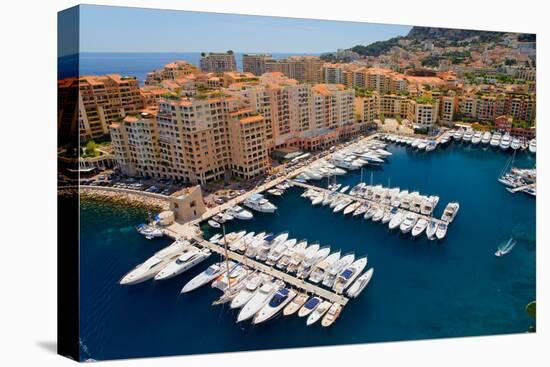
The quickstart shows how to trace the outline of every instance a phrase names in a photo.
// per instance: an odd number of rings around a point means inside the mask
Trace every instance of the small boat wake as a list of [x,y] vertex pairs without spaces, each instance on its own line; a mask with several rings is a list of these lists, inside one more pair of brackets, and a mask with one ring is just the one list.
[[495,256],[500,257],[501,257],[509,253],[514,248],[517,243],[518,242],[511,238],[503,245],[505,246],[500,246],[495,253]]

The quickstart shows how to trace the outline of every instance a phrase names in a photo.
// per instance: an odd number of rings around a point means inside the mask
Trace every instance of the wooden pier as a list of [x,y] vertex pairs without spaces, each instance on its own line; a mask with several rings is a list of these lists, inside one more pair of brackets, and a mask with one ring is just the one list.
[[[345,306],[349,299],[341,295],[315,285],[272,267],[243,255],[229,250],[227,250],[228,257],[230,259],[278,279],[279,279],[292,286],[303,290],[310,294],[314,294],[333,303],[335,302]],[[197,236],[193,238],[200,246],[205,247],[225,257],[226,252],[225,248],[219,245],[215,244],[203,239],[202,237]]]
[[[383,204],[374,200],[367,199],[343,193],[338,193],[339,196],[346,197],[354,201],[358,201],[363,203],[374,204],[378,206],[384,207],[386,209],[390,210],[394,207],[388,204]],[[297,186],[308,189],[325,192],[326,194],[333,192],[328,189],[300,182],[295,181],[291,181],[291,185]],[[427,215],[419,213],[406,209],[398,209],[406,213],[413,213],[419,217],[428,220],[428,222],[434,220],[437,224],[442,223],[449,224],[449,223],[440,219]]]

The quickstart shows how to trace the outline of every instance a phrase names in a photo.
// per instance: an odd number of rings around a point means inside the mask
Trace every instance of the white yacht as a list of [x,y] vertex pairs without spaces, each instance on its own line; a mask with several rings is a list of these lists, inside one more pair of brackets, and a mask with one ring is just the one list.
[[330,248],[331,247],[327,246],[322,248],[315,252],[307,253],[299,267],[297,273],[297,277],[304,279],[310,274],[313,269],[314,265],[323,260],[330,254]]
[[299,317],[304,317],[310,314],[322,303],[322,299],[316,296],[313,296],[299,309],[298,314]]
[[151,257],[141,264],[137,265],[134,269],[127,273],[119,282],[122,285],[131,285],[143,282],[152,278],[166,266],[170,262],[180,255],[190,244],[186,241],[180,241],[178,240],[169,246],[157,252]]
[[246,247],[244,246],[245,242],[247,244],[251,242],[255,237],[255,232],[249,232],[240,238],[231,242],[231,241],[228,240],[229,249],[232,251],[236,251],[242,247]]
[[359,216],[364,215],[364,214],[369,208],[369,204],[367,203],[365,203],[361,205],[353,212],[353,216]]
[[343,293],[346,288],[353,283],[363,270],[367,264],[367,256],[359,259],[354,262],[348,267],[343,270],[337,277],[332,288],[335,292],[339,294]]
[[271,239],[271,237],[266,238],[260,246],[255,257],[258,261],[266,261],[269,253],[273,247],[274,248],[280,244],[285,242],[288,238],[288,232],[283,232],[278,235],[274,238]]
[[482,139],[482,132],[477,130],[471,139],[472,144],[476,145],[480,143]]
[[502,136],[501,133],[497,132],[495,132],[492,136],[492,137],[490,141],[490,146],[493,147],[498,147],[500,144]]
[[396,213],[390,221],[389,224],[389,229],[392,230],[399,227],[404,219],[405,215],[402,211],[400,211]]
[[298,293],[293,299],[283,310],[283,315],[285,316],[289,316],[297,312],[306,302],[309,298],[309,296],[305,293]]
[[313,198],[312,203],[313,207],[314,206],[321,204],[328,194],[322,193],[319,194]]
[[430,220],[426,228],[426,234],[428,239],[434,239],[436,234],[437,226],[437,221],[432,219],[433,220]]
[[251,209],[255,210],[259,212],[268,213],[272,213],[276,211],[277,207],[266,199],[265,199],[263,195],[259,194],[254,194],[244,201],[244,205]]
[[389,223],[394,216],[398,213],[398,211],[397,207],[393,207],[390,209],[385,211],[381,221],[382,221],[383,224],[385,224]]
[[364,216],[363,216],[365,220],[368,220],[372,218],[378,210],[379,208],[380,207],[376,204],[372,204],[374,205],[370,205],[368,210],[365,212]]
[[462,139],[464,134],[464,130],[462,128],[457,130],[456,130],[453,136],[454,140],[457,141],[461,140]]
[[[432,151],[436,149],[438,144],[436,141],[432,140],[428,142],[425,149],[427,151],[425,152],[429,152]],[[446,143],[444,142],[446,141],[442,140],[442,144]]]
[[218,289],[224,292],[230,287],[234,287],[250,274],[249,270],[240,264],[236,264],[231,267],[229,271],[225,271],[221,274],[212,282],[211,287]]
[[167,279],[172,278],[188,270],[207,259],[211,254],[210,250],[205,248],[204,249],[200,249],[194,246],[190,246],[184,250],[183,253],[174,260],[166,265],[160,272],[155,275],[154,280],[163,280]]
[[484,133],[481,140],[481,143],[485,145],[490,143],[492,136],[492,134],[488,131]]
[[442,239],[445,237],[447,230],[447,224],[443,223],[439,223],[436,230],[436,235],[437,239],[441,240]]
[[222,238],[222,234],[216,234],[212,236],[208,241],[214,244],[215,244]]
[[428,225],[428,223],[427,219],[423,218],[420,218],[416,223],[412,229],[411,233],[413,237],[417,237],[418,236],[423,232],[425,231]]
[[309,277],[309,279],[311,282],[316,284],[323,280],[326,272],[330,269],[332,265],[340,259],[341,255],[341,250],[330,255],[325,259],[314,265],[313,269]]
[[384,207],[380,206],[373,215],[372,217],[372,221],[375,222],[381,221],[382,217],[383,218],[385,211]]
[[[221,274],[226,271],[226,262],[220,262],[212,265],[185,284],[180,293],[186,293],[196,289],[206,284],[215,279]],[[236,265],[234,262],[230,261],[229,266],[230,270]]]
[[[287,249],[279,261],[277,262],[276,267],[279,269],[286,269],[294,258],[295,259],[301,255],[305,255],[305,250],[307,247],[307,240],[302,240],[296,245],[292,249]],[[302,262],[303,257],[296,261],[298,265]]]
[[514,150],[515,150],[519,149],[521,144],[520,145],[520,140],[516,137],[514,137],[511,142],[511,143],[510,147]]
[[272,297],[266,305],[261,309],[258,312],[254,317],[252,323],[257,324],[264,322],[272,318],[288,304],[296,296],[296,292],[294,290],[287,288],[282,288],[277,291]]
[[456,216],[458,212],[460,207],[459,203],[455,202],[450,202],[446,207],[441,218],[444,221],[449,222],[449,223],[453,221]]
[[329,309],[331,307],[332,303],[328,301],[323,301],[319,306],[315,308],[315,309],[308,317],[306,324],[309,326],[313,324],[319,320]]
[[418,145],[418,147],[417,145],[418,150],[425,150],[427,148],[428,142],[424,140],[422,140]]
[[348,289],[346,293],[351,298],[356,298],[363,290],[368,284],[370,281],[372,277],[374,270],[375,269],[371,268],[367,271],[356,280]]
[[333,209],[333,212],[336,213],[340,212],[342,210],[353,202],[353,200],[347,197],[343,197],[345,198],[340,199],[337,203]]
[[343,187],[338,191],[343,194],[347,192],[346,191],[351,187],[348,185]]
[[536,152],[536,139],[533,139],[529,141],[529,150],[530,152],[535,154]]
[[280,288],[284,288],[284,283],[280,281],[276,281],[272,282],[268,282],[264,283],[248,302],[244,306],[239,313],[237,318],[237,322],[241,322],[250,318],[254,316],[271,298]]
[[324,327],[328,327],[332,325],[336,320],[339,316],[343,307],[343,306],[338,303],[334,302],[331,306],[328,311],[322,319],[321,324]]
[[137,226],[136,230],[147,239],[159,238],[164,236],[164,234],[161,229],[152,224],[146,224],[144,223]]
[[405,234],[406,233],[410,232],[416,223],[418,219],[418,218],[417,214],[413,213],[408,213],[405,217],[403,221],[401,222],[400,227],[401,232]]
[[511,142],[511,138],[509,134],[507,132],[502,138],[500,144],[500,148],[503,150],[507,150],[510,146]]
[[463,135],[462,140],[466,142],[470,142],[471,141],[473,136],[474,136],[474,131],[470,129],[468,129]]
[[338,196],[338,193],[335,191],[334,191],[329,194],[323,199],[322,204],[324,206],[331,204]]
[[221,224],[212,219],[211,219],[207,222],[211,227],[216,228],[220,228],[221,226]]
[[245,209],[238,205],[236,205],[228,209],[228,213],[234,217],[241,220],[249,220],[253,219],[253,214],[249,211]]
[[351,213],[353,213],[363,204],[359,201],[356,202],[351,204],[346,207],[343,212],[344,215],[347,215]]
[[322,284],[327,287],[332,287],[338,276],[343,270],[354,262],[355,258],[355,253],[350,253],[343,256],[342,258],[335,262],[325,274]]
[[263,237],[256,237],[248,244],[244,253],[244,255],[250,258],[255,258],[259,251],[266,241],[270,241],[274,238],[273,234],[269,233],[271,234],[263,235]]
[[218,241],[219,245],[225,245],[226,241],[228,245],[230,245],[239,240],[246,235],[246,231],[242,230],[243,231],[235,232],[231,232],[227,234]]
[[243,307],[259,290],[262,285],[265,281],[269,281],[269,277],[263,274],[257,273],[252,276],[246,281],[245,285],[233,299],[230,304],[230,309],[237,309]]
[[276,245],[272,247],[267,257],[266,264],[269,265],[274,265],[280,260],[287,250],[292,249],[296,245],[297,241],[296,239],[289,239],[283,242],[280,242]]

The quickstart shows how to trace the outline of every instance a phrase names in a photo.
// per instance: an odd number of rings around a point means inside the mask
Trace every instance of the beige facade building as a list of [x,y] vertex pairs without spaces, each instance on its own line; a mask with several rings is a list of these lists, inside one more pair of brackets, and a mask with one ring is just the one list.
[[226,72],[237,71],[235,56],[231,51],[226,53],[210,53],[202,55],[200,61],[200,68],[202,72],[206,72],[221,73]]
[[409,101],[408,110],[408,118],[413,124],[415,128],[424,129],[429,129],[433,127],[438,121],[439,108],[439,100],[428,97],[421,97]]
[[273,61],[272,54],[245,54],[242,56],[243,70],[244,72],[248,72],[252,73],[257,76],[260,76],[266,72],[266,62]]
[[382,117],[382,116],[392,118],[401,118],[403,119],[408,117],[409,98],[405,96],[392,94],[381,94],[378,99],[379,116]]
[[356,120],[360,122],[370,123],[374,122],[375,119],[379,117],[379,100],[378,95],[374,94],[362,96],[355,96],[355,106]]
[[176,80],[191,75],[200,73],[200,70],[196,66],[189,63],[185,61],[178,60],[171,63],[167,64],[162,68],[148,73],[145,81],[145,85],[157,85],[163,81],[170,80]]
[[318,83],[321,78],[321,69],[324,62],[319,57],[313,56],[292,56],[286,59],[266,61],[265,66],[265,72],[280,72],[288,77],[296,80],[301,83]]

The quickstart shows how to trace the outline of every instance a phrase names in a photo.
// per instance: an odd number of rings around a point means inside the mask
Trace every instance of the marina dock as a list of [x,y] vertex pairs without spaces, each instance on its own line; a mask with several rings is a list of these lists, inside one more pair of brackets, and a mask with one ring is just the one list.
[[[363,203],[374,204],[384,207],[386,209],[392,209],[391,205],[387,204],[383,204],[379,202],[343,193],[339,193],[338,195],[344,197],[351,199],[349,200],[358,201]],[[300,187],[307,189],[313,189],[311,190],[321,191],[327,194],[333,192],[328,189],[317,186],[295,181],[291,181],[292,185]],[[419,217],[419,218],[423,218],[429,221],[436,221],[437,224],[441,223],[448,224],[449,223],[440,219],[419,213],[404,209],[399,210],[409,213],[413,213]]]
[[[336,302],[345,307],[349,299],[341,295],[320,287],[274,268],[245,256],[229,250],[227,250],[229,259],[234,260],[255,270],[257,270],[281,280],[288,284],[305,291],[310,294],[314,294],[332,302]],[[225,256],[225,251],[224,247],[212,243],[203,239],[203,238],[197,236],[193,238],[200,246],[205,247],[215,252]]]

